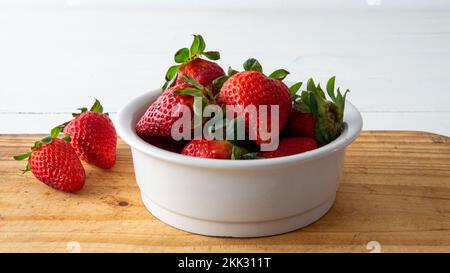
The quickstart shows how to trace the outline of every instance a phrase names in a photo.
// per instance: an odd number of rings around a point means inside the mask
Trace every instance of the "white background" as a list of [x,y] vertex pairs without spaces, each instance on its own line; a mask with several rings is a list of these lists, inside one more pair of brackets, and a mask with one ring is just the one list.
[[106,110],[114,114],[126,101],[148,90],[161,86],[166,69],[173,63],[173,54],[177,49],[190,45],[193,33],[203,34],[208,50],[220,50],[222,57],[220,65],[240,68],[243,61],[249,57],[255,57],[260,60],[267,72],[283,67],[291,72],[288,79],[292,81],[305,80],[311,76],[323,82],[333,75],[337,75],[337,84],[352,91],[348,98],[363,112],[365,130],[411,130],[430,131],[446,135],[450,135],[450,1],[325,0],[315,1],[220,1],[182,0],[170,1],[130,1],[72,0],[18,1],[0,1],[0,133],[46,133],[52,126],[67,120],[76,108],[90,105],[95,97],[101,100]]

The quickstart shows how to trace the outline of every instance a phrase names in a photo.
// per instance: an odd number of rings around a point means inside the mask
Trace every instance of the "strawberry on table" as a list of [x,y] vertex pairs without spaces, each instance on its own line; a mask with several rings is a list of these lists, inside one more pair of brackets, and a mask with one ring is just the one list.
[[[260,127],[260,115],[259,106],[263,105],[267,106],[267,131],[271,133],[271,106],[276,105],[279,107],[279,129],[281,132],[286,124],[292,107],[292,103],[289,89],[281,80],[290,73],[285,70],[281,69],[274,72],[269,76],[262,74],[262,68],[258,61],[254,59],[249,59],[244,64],[245,71],[232,74],[223,84],[218,95],[218,103],[222,106],[230,105],[239,107],[240,111],[237,115],[245,118],[246,131],[257,137],[256,142],[258,143],[268,142],[269,140],[261,138],[259,131]],[[255,105],[257,112],[257,121],[250,122],[250,116],[242,112],[248,105]]]
[[163,91],[171,87],[175,84],[184,82],[183,75],[190,77],[202,85],[211,89],[216,94],[216,90],[212,85],[214,80],[224,75],[225,73],[219,65],[211,61],[200,58],[202,56],[214,61],[220,59],[220,53],[216,51],[205,51],[206,45],[202,36],[200,35],[194,35],[194,39],[190,48],[183,48],[177,51],[174,58],[177,65],[174,65],[169,68],[166,74],[166,82],[163,87]]
[[297,154],[316,149],[318,145],[314,139],[305,137],[305,138],[298,137],[296,138],[286,138],[280,139],[279,145],[277,149],[273,151],[262,151],[257,154],[258,157],[265,158],[273,158],[287,156]]
[[52,188],[66,192],[77,192],[84,186],[85,180],[85,171],[76,153],[69,143],[71,137],[65,136],[63,140],[58,138],[61,128],[57,127],[52,130],[51,135],[50,135],[40,140],[36,141],[30,152],[20,155],[14,157],[15,160],[28,160],[28,163],[24,172],[31,171],[36,178]]
[[116,153],[117,135],[113,123],[106,113],[103,113],[103,108],[97,99],[88,112],[88,108],[80,108],[81,113],[77,114],[73,114],[75,118],[66,125],[63,125],[65,134],[69,134],[71,138],[71,144],[74,149],[81,160],[99,167],[101,168],[108,169],[114,166],[116,161]]

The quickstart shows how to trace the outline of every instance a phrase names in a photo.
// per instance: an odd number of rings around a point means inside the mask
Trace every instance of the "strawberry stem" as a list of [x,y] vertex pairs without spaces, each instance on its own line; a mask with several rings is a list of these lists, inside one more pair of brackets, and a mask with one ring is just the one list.
[[163,91],[171,87],[175,84],[178,74],[179,70],[192,61],[202,56],[214,61],[220,59],[220,53],[217,51],[205,51],[206,45],[204,40],[202,36],[198,34],[193,34],[194,38],[190,48],[184,48],[180,49],[176,52],[174,56],[174,60],[177,64],[170,67],[166,73],[165,78],[166,81],[162,87]]

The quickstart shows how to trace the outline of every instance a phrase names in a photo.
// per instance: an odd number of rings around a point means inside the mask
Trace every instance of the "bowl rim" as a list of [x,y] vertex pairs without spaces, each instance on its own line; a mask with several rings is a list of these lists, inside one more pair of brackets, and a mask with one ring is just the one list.
[[157,159],[162,160],[181,165],[206,168],[225,169],[249,169],[262,168],[291,165],[318,159],[332,154],[344,149],[358,137],[363,125],[362,116],[356,107],[347,100],[344,116],[345,128],[339,137],[328,144],[313,150],[299,154],[282,157],[268,159],[248,160],[235,160],[211,159],[187,156],[165,150],[152,145],[146,142],[137,135],[135,131],[135,124],[132,124],[133,116],[137,114],[137,110],[145,107],[145,110],[151,104],[162,91],[158,88],[135,97],[122,106],[118,112],[115,121],[116,128],[119,136],[132,148]]

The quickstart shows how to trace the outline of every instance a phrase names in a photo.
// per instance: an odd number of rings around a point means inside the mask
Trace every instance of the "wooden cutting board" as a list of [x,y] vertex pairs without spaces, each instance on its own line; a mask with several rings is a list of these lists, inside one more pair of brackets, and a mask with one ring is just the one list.
[[0,252],[224,252],[362,252],[379,251],[383,252],[450,251],[450,142],[448,137],[418,132],[379,132],[363,132],[356,142],[349,147],[346,159],[344,177],[334,206],[321,220],[303,229],[277,236],[250,239],[216,238],[191,234],[171,227],[159,221],[144,208],[134,178],[132,162],[129,148],[123,141],[119,141],[117,166],[108,171],[86,166],[87,180],[84,189],[76,194],[67,194],[53,190],[35,179],[31,174],[21,175],[18,170],[24,163],[11,160],[14,154],[24,152],[39,135],[0,135]]

